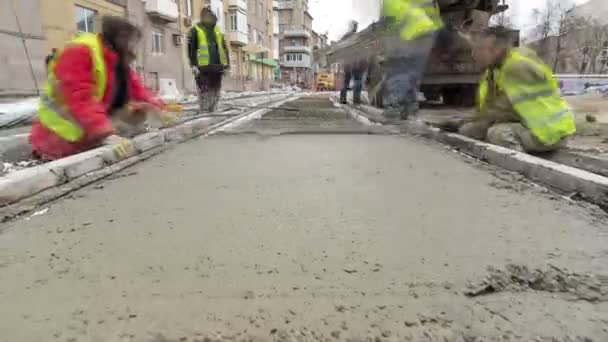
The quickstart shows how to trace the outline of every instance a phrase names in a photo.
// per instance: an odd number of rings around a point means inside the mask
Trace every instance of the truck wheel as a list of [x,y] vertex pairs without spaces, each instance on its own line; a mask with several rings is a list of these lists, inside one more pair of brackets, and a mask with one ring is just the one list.
[[455,106],[459,105],[459,92],[455,89],[447,89],[442,92],[443,104],[449,106]]
[[463,85],[463,86],[455,88],[444,89],[442,93],[444,105],[453,106],[457,106],[470,107],[474,106],[475,102],[475,87],[470,85]]
[[432,91],[428,91],[423,93],[426,100],[429,101],[439,101],[441,96],[441,94],[440,92]]

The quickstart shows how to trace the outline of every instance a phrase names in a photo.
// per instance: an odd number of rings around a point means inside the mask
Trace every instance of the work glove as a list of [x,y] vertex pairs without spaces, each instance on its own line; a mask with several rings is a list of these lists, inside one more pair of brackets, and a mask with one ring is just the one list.
[[104,145],[112,146],[112,149],[115,155],[119,159],[125,159],[131,155],[134,152],[135,148],[130,140],[125,138],[118,135],[109,135],[103,142]]
[[180,123],[179,119],[178,119],[177,115],[176,115],[172,113],[165,112],[161,113],[159,118],[162,126],[164,128],[175,126]]
[[191,69],[194,76],[197,77],[199,76],[200,72],[199,68],[197,67],[192,67]]

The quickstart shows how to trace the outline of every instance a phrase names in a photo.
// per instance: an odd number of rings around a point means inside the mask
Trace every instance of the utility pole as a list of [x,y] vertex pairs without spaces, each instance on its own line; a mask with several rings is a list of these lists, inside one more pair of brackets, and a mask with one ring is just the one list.
[[28,63],[32,79],[33,80],[35,89],[38,96],[40,95],[40,91],[38,86],[37,81],[31,60],[25,36],[22,29],[16,8],[15,7],[15,2],[11,0],[11,9],[15,18],[17,25],[24,49]]

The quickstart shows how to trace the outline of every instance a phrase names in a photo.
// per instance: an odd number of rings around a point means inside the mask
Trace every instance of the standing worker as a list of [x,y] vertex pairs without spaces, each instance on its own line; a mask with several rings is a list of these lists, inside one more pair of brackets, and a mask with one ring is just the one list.
[[[363,75],[366,69],[365,60],[366,62],[366,56],[360,55],[358,56],[349,56],[348,60],[344,62],[344,76],[343,85],[340,94],[340,103],[347,104],[347,95],[351,80],[353,80],[353,102],[356,106],[361,103],[362,82]],[[358,22],[354,21],[350,21],[349,30],[341,39],[341,41],[345,41],[357,33],[358,27]]]
[[520,151],[534,153],[553,151],[563,146],[566,138],[576,132],[574,115],[567,104],[560,96],[559,82],[553,77],[552,71],[532,50],[521,48],[512,48],[511,43],[506,34],[499,27],[484,34],[473,49],[473,58],[486,70],[479,87],[478,102],[478,110],[472,121],[462,126],[459,131],[463,135]]
[[224,37],[217,25],[217,16],[212,12],[211,8],[207,6],[202,9],[200,15],[200,22],[191,29],[188,38],[188,54],[190,63],[197,85],[199,93],[199,103],[201,112],[211,112],[215,111],[219,100],[222,83],[222,78],[225,70],[229,68],[229,58],[228,51]]
[[444,26],[440,16],[439,10],[434,1],[424,0],[383,0],[383,18],[388,30],[383,38],[384,50],[383,72],[385,79],[383,101],[386,108],[384,114],[386,118],[395,120],[404,119],[418,110],[417,94],[420,80],[426,66],[427,60],[433,47],[435,35]]
[[[125,119],[133,124],[145,121],[147,113],[160,111],[163,106],[162,102],[156,99],[146,90],[134,71],[128,65],[132,57],[132,49],[141,37],[139,29],[122,17],[105,16],[102,20],[102,34],[81,33],[49,62],[47,84],[39,105],[38,117],[33,123],[29,139],[35,156],[43,160],[58,159],[94,148],[104,144],[114,146],[114,150],[119,158],[127,157],[132,149],[130,143],[114,125],[113,120]],[[125,111],[125,108],[138,107],[133,111]]]

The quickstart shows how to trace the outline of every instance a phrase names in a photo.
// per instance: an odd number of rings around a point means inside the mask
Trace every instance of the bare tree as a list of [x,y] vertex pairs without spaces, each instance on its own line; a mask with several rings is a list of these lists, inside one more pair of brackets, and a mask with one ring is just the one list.
[[603,73],[608,61],[608,26],[604,25],[598,20],[590,18],[576,18],[575,27],[572,36],[569,40],[573,42],[572,50],[578,73]]
[[566,37],[576,30],[575,20],[573,20],[572,11],[574,6],[571,0],[545,0],[544,7],[533,9],[532,14],[532,18],[535,24],[531,33],[532,39],[538,41],[538,52],[552,67],[555,72],[563,56],[563,44]]
[[572,12],[575,6],[571,6],[570,8],[560,5],[557,9],[556,41],[554,55],[554,59],[552,67],[552,71],[556,72],[558,65],[561,60],[562,56],[563,44],[564,39],[567,39],[577,28],[577,20],[573,17]]
[[547,56],[549,52],[549,38],[553,35],[554,31],[556,14],[555,8],[553,5],[554,0],[546,0],[544,8],[535,8],[532,12],[532,18],[535,24],[531,34],[533,40],[539,41],[539,51],[542,56]]

